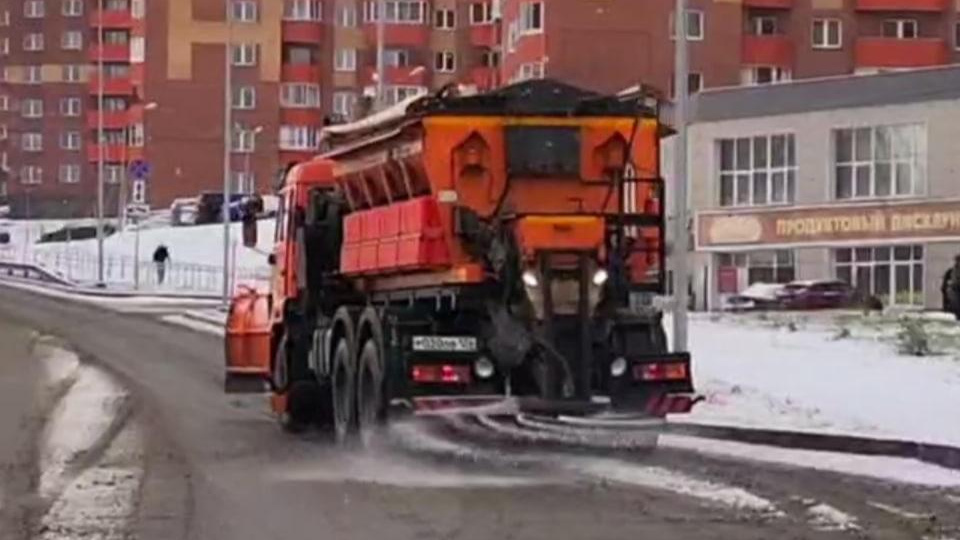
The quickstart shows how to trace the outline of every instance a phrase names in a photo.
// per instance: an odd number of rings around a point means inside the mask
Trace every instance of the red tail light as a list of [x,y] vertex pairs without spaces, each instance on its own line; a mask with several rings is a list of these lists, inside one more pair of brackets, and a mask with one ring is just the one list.
[[433,365],[415,365],[412,369],[411,376],[414,382],[419,383],[463,384],[469,384],[471,381],[471,366],[465,365],[431,364]]
[[689,376],[688,367],[686,363],[656,363],[652,364],[641,364],[634,367],[634,378],[643,381],[667,381],[686,380]]

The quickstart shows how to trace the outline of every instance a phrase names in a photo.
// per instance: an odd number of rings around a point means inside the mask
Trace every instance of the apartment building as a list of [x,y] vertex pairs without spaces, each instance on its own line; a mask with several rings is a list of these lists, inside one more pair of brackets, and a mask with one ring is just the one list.
[[706,90],[694,98],[695,121],[690,130],[691,205],[695,215],[694,289],[699,308],[719,308],[725,295],[734,294],[756,282],[781,283],[799,279],[841,279],[891,305],[939,307],[941,278],[960,250],[960,157],[955,146],[960,137],[960,67],[942,67],[899,73],[831,78],[760,87]]
[[[369,0],[0,0],[0,157],[6,166],[0,174],[0,195],[10,202],[16,215],[93,214],[100,160],[104,163],[108,215],[134,199],[162,207],[177,197],[222,188],[225,138],[230,141],[230,179],[236,191],[270,190],[279,170],[316,153],[320,128],[328,121],[355,118],[365,97],[382,81],[388,103],[452,83],[474,85],[481,90],[528,78],[553,77],[600,91],[614,92],[641,82],[670,91],[673,68],[673,0],[386,0],[384,12],[385,80],[378,81],[376,61],[378,2]],[[946,0],[689,0],[686,29],[691,42],[691,89],[701,89],[950,64],[958,59],[956,5]],[[134,160],[149,163],[149,179],[141,182],[127,171]],[[223,115],[227,98],[232,106],[229,126]],[[225,88],[228,59],[232,85]],[[97,135],[102,117],[104,129],[102,141]]]

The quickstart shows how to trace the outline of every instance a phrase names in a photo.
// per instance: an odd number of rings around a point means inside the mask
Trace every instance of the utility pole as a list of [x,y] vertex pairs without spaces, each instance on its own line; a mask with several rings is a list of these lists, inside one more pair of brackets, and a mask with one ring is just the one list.
[[688,76],[688,48],[686,0],[676,0],[674,20],[675,26],[675,92],[674,125],[676,132],[674,154],[674,168],[673,181],[675,186],[674,201],[673,261],[674,275],[673,283],[675,304],[673,324],[673,346],[675,352],[688,351],[688,302],[689,298],[688,243],[689,234],[688,226],[687,140]]
[[225,69],[224,92],[224,119],[223,190],[222,217],[223,221],[223,246],[222,301],[224,310],[229,307],[230,299],[230,233],[231,221],[230,217],[231,179],[231,158],[233,127],[232,118],[232,11],[232,2],[226,1],[225,6],[226,26],[227,30],[226,35],[224,65]]
[[377,0],[376,8],[377,12],[376,30],[377,36],[376,63],[376,71],[377,77],[374,110],[378,111],[383,109],[385,105],[385,28],[386,0]]
[[105,286],[104,269],[104,203],[105,162],[106,156],[104,134],[104,110],[105,78],[103,57],[104,53],[104,26],[103,22],[104,4],[101,0],[98,6],[98,56],[97,60],[98,80],[98,94],[97,98],[98,106],[97,135],[98,151],[96,225],[97,251],[97,286]]

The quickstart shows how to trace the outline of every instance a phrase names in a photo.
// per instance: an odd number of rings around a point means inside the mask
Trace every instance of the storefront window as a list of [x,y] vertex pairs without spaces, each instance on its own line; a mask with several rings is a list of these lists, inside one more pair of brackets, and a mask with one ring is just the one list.
[[924,255],[922,246],[894,246],[896,247],[848,248],[834,250],[835,275],[838,279],[848,282],[863,295],[874,295],[887,305],[923,305],[924,279]]
[[756,283],[788,283],[795,280],[795,265],[793,252],[789,250],[768,250],[743,253],[726,253],[718,255],[718,265],[722,268],[737,268],[738,274],[739,290]]

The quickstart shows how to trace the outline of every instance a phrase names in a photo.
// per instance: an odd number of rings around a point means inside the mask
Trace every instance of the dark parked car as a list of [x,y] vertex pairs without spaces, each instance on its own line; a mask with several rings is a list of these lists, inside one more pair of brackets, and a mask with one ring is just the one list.
[[[202,192],[198,198],[197,209],[195,224],[205,224],[222,222],[222,208],[224,197],[223,193],[217,192]],[[231,221],[239,221],[242,216],[240,204],[247,195],[241,194],[231,194],[230,200],[231,210]]]
[[788,284],[778,293],[778,303],[785,309],[832,309],[852,307],[856,301],[856,292],[850,284],[837,280],[816,280],[814,281],[799,281]]

